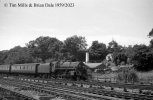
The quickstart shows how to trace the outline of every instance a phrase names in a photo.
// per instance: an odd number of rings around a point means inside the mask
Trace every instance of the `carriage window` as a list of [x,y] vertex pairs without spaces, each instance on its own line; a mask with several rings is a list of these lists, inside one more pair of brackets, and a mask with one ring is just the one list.
[[30,66],[27,66],[26,70],[29,70]]
[[20,66],[18,66],[18,70],[20,70]]
[[25,66],[25,70],[27,70],[28,66],[29,65]]
[[15,70],[16,70],[16,66],[12,66],[12,69]]
[[9,70],[9,66],[7,66],[7,70]]
[[23,66],[23,70],[25,70],[25,66]]
[[28,66],[29,68],[28,64],[26,67],[25,65],[25,70],[28,70]]
[[29,67],[31,66],[27,66],[26,70],[29,70]]
[[32,66],[33,67],[32,65],[30,70],[32,70]]
[[14,70],[14,66],[12,66],[12,70]]
[[17,66],[14,66],[14,70],[17,70]]
[[2,67],[0,69],[3,69],[3,65]]
[[24,66],[24,70],[26,70],[26,67],[28,66]]
[[17,70],[17,66],[14,66],[14,69]]
[[23,70],[25,70],[26,66],[23,66]]
[[17,66],[15,66],[15,70],[17,70]]
[[33,66],[31,66],[31,70],[33,70]]

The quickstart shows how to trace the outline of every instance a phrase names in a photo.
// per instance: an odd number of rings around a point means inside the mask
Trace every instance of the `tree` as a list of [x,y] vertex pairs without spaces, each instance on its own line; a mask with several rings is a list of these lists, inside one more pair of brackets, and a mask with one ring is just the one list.
[[150,42],[149,47],[152,48],[153,48],[153,39],[151,39]]
[[153,36],[153,29],[149,32],[148,36],[151,37]]
[[[113,40],[110,42],[109,43],[107,50],[108,52],[113,54],[113,61],[116,65],[120,64],[123,60],[124,57],[124,61],[126,57],[125,56],[122,51],[125,49],[115,41]],[[121,54],[121,52],[122,52],[122,53]],[[125,63],[126,63],[126,62],[125,61]]]
[[117,73],[117,81],[119,82],[130,83],[128,82],[132,83],[140,81],[139,80],[139,78],[134,69],[132,68],[129,69],[128,67],[127,69],[125,68],[123,69]]
[[91,60],[100,60],[100,61],[104,60],[107,54],[107,49],[105,44],[104,43],[100,43],[97,41],[93,41],[91,47],[89,48],[89,52],[91,56],[90,55]]
[[127,57],[124,52],[121,52],[117,53],[114,57],[114,61],[116,65],[119,65],[124,62],[125,65],[127,62]]
[[120,52],[122,50],[122,46],[117,43],[116,41],[112,40],[113,41],[109,42],[108,48],[107,48],[109,53]]
[[130,64],[132,63],[132,59],[134,55],[135,52],[134,51],[132,46],[130,45],[124,49],[125,54],[127,57],[127,63]]
[[15,64],[28,63],[32,63],[33,61],[32,55],[30,54],[30,50],[28,48],[24,47],[23,48],[19,46],[17,46],[9,50],[7,58],[5,59],[5,63],[8,64]]
[[81,51],[85,50],[87,45],[86,42],[85,37],[74,35],[74,36],[67,38],[64,42],[64,47],[63,51],[65,56],[67,60],[71,60],[76,61],[80,60],[79,55],[80,55],[80,51]]
[[63,45],[63,43],[57,39],[55,38],[51,38],[47,36],[48,37],[39,36],[41,37],[39,37],[35,40],[31,41],[27,44],[25,45],[30,49],[31,49],[33,57],[35,57],[37,60],[37,58],[41,58],[43,63],[44,62],[46,62],[44,61],[48,59],[52,59],[56,60],[60,59],[62,55],[61,53],[61,49]]
[[152,68],[153,64],[153,60],[152,62],[153,56],[153,55],[152,51],[149,49],[150,48],[145,45],[136,45],[133,47],[134,53],[134,55],[132,59],[133,61],[134,66],[137,70],[142,71],[148,71],[153,69],[153,66]]
[[[140,71],[148,71],[153,70],[153,59],[152,61],[153,57],[153,40],[151,40],[149,46],[143,45],[135,45],[133,48],[133,54],[132,61],[134,65],[134,68]],[[153,29],[149,32],[148,36],[151,37],[153,36]]]
[[[149,37],[153,37],[153,28],[149,33],[148,35]],[[153,47],[153,39],[152,38],[149,45],[152,49]]]
[[5,59],[6,59],[8,55],[8,51],[4,50],[5,51],[0,51],[0,64],[4,64],[5,63]]

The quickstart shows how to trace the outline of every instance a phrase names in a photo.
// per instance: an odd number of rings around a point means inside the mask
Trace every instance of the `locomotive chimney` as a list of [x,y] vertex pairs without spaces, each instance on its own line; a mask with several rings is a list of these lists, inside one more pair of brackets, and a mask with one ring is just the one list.
[[90,52],[86,51],[86,63],[90,62],[89,61],[89,53]]

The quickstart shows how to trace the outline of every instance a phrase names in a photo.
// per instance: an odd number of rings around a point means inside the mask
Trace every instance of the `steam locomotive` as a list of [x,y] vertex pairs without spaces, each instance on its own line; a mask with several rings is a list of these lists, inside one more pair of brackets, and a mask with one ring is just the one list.
[[0,74],[13,75],[17,76],[22,75],[33,77],[37,77],[52,78],[65,78],[75,80],[87,80],[88,78],[88,66],[86,65],[82,62],[65,62],[53,61],[55,62],[45,63],[35,63],[19,64],[12,64],[4,65],[0,65]]

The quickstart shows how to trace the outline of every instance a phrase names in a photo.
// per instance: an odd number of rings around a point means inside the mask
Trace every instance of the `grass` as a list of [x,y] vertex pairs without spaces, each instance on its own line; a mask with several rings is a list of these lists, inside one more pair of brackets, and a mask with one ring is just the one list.
[[102,74],[96,73],[92,73],[93,79],[95,80],[99,79],[97,80],[101,80],[106,81],[104,80],[108,81],[112,81],[112,82],[116,81],[116,76],[117,74],[116,73]]
[[139,78],[135,70],[133,69],[125,69],[120,72],[118,72],[117,77],[116,77],[118,82],[128,83],[132,83],[139,82]]
[[[153,83],[153,69],[152,71],[146,72],[142,72],[134,71],[134,72],[138,77],[138,82],[142,83],[140,82],[149,83]],[[117,72],[115,73],[102,74],[94,73],[92,75],[95,79],[99,78],[104,79],[113,79],[111,80],[117,79],[118,73]]]
[[139,81],[142,82],[149,82],[153,83],[153,71],[148,71],[150,72],[137,72],[138,78],[139,76]]

